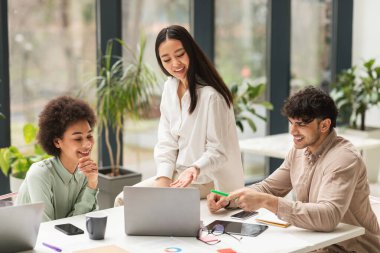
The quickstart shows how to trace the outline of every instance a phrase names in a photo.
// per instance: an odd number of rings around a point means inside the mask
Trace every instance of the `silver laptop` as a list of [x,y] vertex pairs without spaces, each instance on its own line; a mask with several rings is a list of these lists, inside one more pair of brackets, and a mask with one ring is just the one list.
[[42,216],[44,208],[44,203],[36,203],[32,204],[27,204],[23,205],[0,207],[0,253],[15,252],[29,250],[33,249],[35,245],[39,229],[40,224],[42,220]]
[[124,210],[125,232],[127,235],[164,236],[196,236],[200,226],[200,193],[198,188],[167,188],[145,187],[140,187],[124,186]]

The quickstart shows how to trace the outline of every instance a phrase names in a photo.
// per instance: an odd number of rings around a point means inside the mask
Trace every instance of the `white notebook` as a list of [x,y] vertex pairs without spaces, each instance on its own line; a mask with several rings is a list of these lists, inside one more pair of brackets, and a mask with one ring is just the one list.
[[260,213],[260,214],[255,220],[260,223],[264,223],[264,224],[276,226],[285,228],[291,225],[289,223],[278,218],[274,213],[270,212],[266,212],[264,213]]

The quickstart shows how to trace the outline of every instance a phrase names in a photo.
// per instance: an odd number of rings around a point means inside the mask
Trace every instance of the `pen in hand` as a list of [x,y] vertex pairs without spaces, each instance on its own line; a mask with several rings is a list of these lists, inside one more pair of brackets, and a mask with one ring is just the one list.
[[219,195],[222,196],[226,197],[230,195],[229,194],[221,191],[219,191],[212,189],[211,192]]
[[43,242],[42,245],[43,245],[51,249],[52,249],[57,252],[61,252],[63,250],[59,248],[50,244]]

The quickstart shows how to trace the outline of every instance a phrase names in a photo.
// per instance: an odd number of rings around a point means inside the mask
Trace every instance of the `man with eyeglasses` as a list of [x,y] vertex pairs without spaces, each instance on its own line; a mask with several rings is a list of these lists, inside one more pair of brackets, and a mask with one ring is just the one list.
[[[227,198],[211,193],[208,197],[208,207],[211,212],[215,212],[222,208],[233,207],[239,207],[247,211],[253,211],[261,208],[265,208],[273,212],[281,219],[297,227],[318,231],[333,231],[340,222],[365,227],[365,234],[361,236],[321,249],[316,252],[380,252],[380,231],[376,216],[371,208],[369,198],[369,188],[365,165],[360,154],[349,141],[337,135],[334,129],[338,113],[335,103],[328,94],[317,88],[309,87],[298,92],[286,100],[281,113],[289,119],[289,132],[293,137],[294,147],[290,150],[281,166],[267,178],[259,183],[231,192]],[[295,201],[284,198],[292,189]]]

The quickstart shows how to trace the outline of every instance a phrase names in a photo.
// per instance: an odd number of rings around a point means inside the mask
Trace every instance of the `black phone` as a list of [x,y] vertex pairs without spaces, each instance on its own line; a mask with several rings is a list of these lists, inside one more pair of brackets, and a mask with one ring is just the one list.
[[250,212],[246,211],[241,211],[239,212],[232,215],[231,214],[231,218],[243,220],[247,219],[253,216],[258,214],[258,212],[254,211]]
[[72,224],[68,223],[64,224],[55,225],[55,228],[60,231],[68,235],[72,235],[83,234],[84,232],[83,230],[77,227]]

